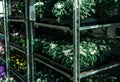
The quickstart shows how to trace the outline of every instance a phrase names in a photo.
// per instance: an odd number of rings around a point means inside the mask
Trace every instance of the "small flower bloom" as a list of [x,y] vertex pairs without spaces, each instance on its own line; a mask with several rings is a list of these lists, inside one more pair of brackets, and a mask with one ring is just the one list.
[[41,79],[39,78],[38,77],[37,82],[41,82]]
[[64,5],[60,3],[58,3],[57,6],[58,10],[59,9],[63,8]]
[[2,82],[2,78],[0,78],[0,82]]
[[0,52],[4,51],[4,50],[3,46],[0,46]]
[[24,38],[24,35],[22,34],[20,34],[20,38]]
[[51,49],[54,49],[57,45],[53,43],[51,43],[50,46]]
[[13,77],[11,77],[10,80],[12,82],[13,81]]
[[69,49],[68,50],[64,50],[63,52],[65,56],[70,55],[72,55],[69,53],[73,50]]
[[86,56],[87,55],[82,49],[80,52],[80,55]]

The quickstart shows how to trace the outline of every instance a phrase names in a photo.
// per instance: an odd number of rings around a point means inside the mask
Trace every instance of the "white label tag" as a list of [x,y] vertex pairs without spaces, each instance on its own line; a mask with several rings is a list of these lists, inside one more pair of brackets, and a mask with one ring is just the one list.
[[36,17],[35,10],[35,6],[30,6],[30,12],[29,13],[31,22],[32,21],[36,21]]

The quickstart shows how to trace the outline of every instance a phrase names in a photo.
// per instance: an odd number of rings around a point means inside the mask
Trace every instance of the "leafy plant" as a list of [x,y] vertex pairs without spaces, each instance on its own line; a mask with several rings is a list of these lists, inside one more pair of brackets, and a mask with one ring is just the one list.
[[25,7],[24,2],[20,1],[18,1],[12,4],[12,16],[15,16],[13,17],[17,18],[20,17],[18,18],[23,18],[25,13]]
[[36,16],[40,18],[44,17],[43,16],[44,10],[43,11],[44,6],[44,2],[43,2],[39,0],[39,1],[34,4],[36,12]]
[[[106,41],[108,40],[104,40],[92,39],[94,40],[87,39],[89,40],[81,41],[80,44],[80,58],[81,58],[80,62],[81,68],[90,67],[88,66],[93,66],[99,63],[103,63],[110,54],[111,53],[111,49],[112,45],[115,40],[111,41],[111,40]],[[59,42],[61,41],[56,41],[52,40],[50,41],[46,39],[41,39],[43,38],[36,40],[34,43],[34,48],[38,48],[37,49],[37,50],[35,49],[35,52],[38,53],[44,54],[46,56],[60,63],[66,67],[68,67],[72,69],[73,67],[73,54],[74,56],[73,49],[73,45],[69,43]],[[38,47],[39,45],[40,47],[40,48]]]
[[[67,0],[65,1],[59,1],[55,4],[54,5],[53,10],[52,8],[52,13],[53,13],[56,18],[57,16],[57,20],[59,23],[61,19],[66,18],[67,15],[68,18],[72,17],[73,13],[73,0]],[[81,19],[85,19],[92,15],[92,13],[95,13],[95,8],[94,10],[95,5],[95,1],[93,0],[81,0],[80,9],[80,15]]]

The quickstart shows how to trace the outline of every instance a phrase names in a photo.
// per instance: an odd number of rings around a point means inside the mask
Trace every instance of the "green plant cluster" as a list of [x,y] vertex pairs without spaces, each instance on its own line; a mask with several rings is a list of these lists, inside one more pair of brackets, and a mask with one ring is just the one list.
[[[44,0],[46,1],[38,0],[39,1],[35,3],[36,12],[36,16],[40,18],[43,18],[49,15],[48,14],[50,15],[48,16],[52,16],[58,19],[56,20],[59,22],[64,19],[67,18],[71,19],[70,18],[72,17],[73,13],[73,0],[61,0],[55,1],[57,0],[52,1],[54,0],[47,0],[49,1]],[[81,19],[84,19],[90,16],[94,13],[95,13],[95,8],[94,10],[95,5],[95,1],[93,0],[82,0],[80,8],[81,8],[80,15]]]
[[[88,39],[90,40],[82,41],[80,43],[80,58],[81,58],[80,62],[81,68],[83,68],[96,65],[96,64],[103,63],[105,61],[107,61],[107,57],[109,56],[111,52],[111,48],[114,43],[114,40],[100,40],[96,39],[92,40]],[[54,60],[59,63],[60,63],[66,67],[68,67],[72,69],[73,67],[73,54],[74,56],[73,49],[73,45],[69,43],[66,44],[66,43],[58,41],[54,41],[50,40],[52,41],[45,39],[35,39],[34,42],[34,48],[36,53],[44,54],[46,56]]]
[[12,67],[18,71],[19,73],[23,74],[24,78],[25,77],[27,73],[26,74],[27,66],[27,62],[26,58],[24,54],[20,54],[19,52],[15,52],[11,54],[10,57],[9,61]]
[[[25,48],[26,47],[26,36],[25,36],[25,28],[24,28],[24,24],[19,24],[19,23],[10,24],[10,33],[9,33],[10,41],[13,42],[13,43]],[[16,28],[16,25],[18,28]],[[13,25],[14,25],[14,28]],[[18,28],[20,28],[18,29]]]
[[[73,14],[73,0],[37,0],[34,5],[35,6],[36,14],[37,19],[52,18],[54,18],[58,21],[56,22],[61,22],[63,20],[68,19],[70,20],[72,18]],[[80,17],[82,20],[86,19],[90,17],[99,16],[107,16],[112,17],[110,16],[118,15],[119,12],[120,14],[120,1],[118,0],[108,0],[110,1],[104,0],[81,0],[80,5]],[[24,4],[25,5],[23,1],[21,1],[19,2],[12,3],[12,16],[19,17],[24,16],[25,12],[24,8],[25,8]],[[40,21],[39,19],[38,21]]]
[[23,1],[19,1],[12,3],[12,5],[11,12],[13,17],[18,18],[24,18],[25,14],[24,16],[25,12],[25,5]]
[[[57,74],[52,71],[52,70],[42,66],[43,67],[38,69],[40,70],[36,75],[38,77],[36,82],[70,82],[72,81],[68,80],[65,78],[61,76],[59,75],[61,74]],[[41,70],[41,69],[42,69],[43,70]]]
[[44,2],[43,2],[39,0],[39,1],[34,4],[35,8],[36,14],[37,17],[42,18],[44,13],[43,6],[44,8]]

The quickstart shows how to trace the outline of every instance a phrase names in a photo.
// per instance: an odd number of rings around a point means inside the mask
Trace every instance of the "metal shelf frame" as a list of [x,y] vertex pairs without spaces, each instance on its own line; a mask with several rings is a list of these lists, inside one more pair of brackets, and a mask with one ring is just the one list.
[[[120,65],[120,64],[116,63],[115,64],[107,65],[103,67],[94,69],[95,70],[90,70],[83,72],[80,73],[80,57],[79,52],[80,52],[79,48],[80,36],[80,31],[91,29],[99,28],[103,28],[115,26],[119,26],[120,24],[120,23],[105,24],[97,25],[87,26],[81,27],[80,24],[80,10],[81,0],[73,0],[73,27],[72,31],[68,28],[70,27],[55,25],[54,25],[42,23],[38,23],[30,20],[30,11],[29,7],[32,6],[34,6],[35,0],[25,0],[25,19],[8,19],[9,11],[7,10],[10,10],[8,5],[11,4],[11,0],[3,0],[4,8],[4,21],[5,37],[6,59],[6,64],[7,76],[9,73],[9,71],[13,72],[15,75],[19,77],[19,74],[15,73],[14,72],[14,71],[9,70],[10,66],[8,63],[9,57],[9,47],[11,47],[21,52],[26,53],[27,59],[27,81],[23,81],[26,82],[35,82],[35,76],[34,78],[35,70],[34,62],[37,61],[38,61],[42,63],[50,68],[60,72],[64,75],[72,80],[74,81],[72,82],[80,82],[80,79],[91,75],[99,72],[104,71],[108,69],[110,69],[119,65]],[[44,61],[38,58],[34,57],[33,48],[33,43],[32,43],[34,36],[33,32],[34,26],[41,26],[50,28],[55,29],[62,30],[66,32],[68,32],[67,31],[73,32],[73,38],[74,50],[74,54],[75,54],[73,58],[74,58],[73,67],[73,77],[65,72],[64,70],[57,69],[57,68],[51,65],[50,65]],[[24,22],[26,26],[26,42],[27,44],[26,49],[25,51],[18,48],[13,45],[10,44],[9,37],[8,22]],[[22,80],[21,77],[20,79]]]
[[[31,34],[32,30],[31,32],[32,28],[31,30],[32,27],[29,25],[31,24],[29,20],[29,10],[30,0],[25,0],[25,18],[23,19],[9,19],[8,16],[11,15],[11,2],[15,0],[3,0],[4,10],[4,22],[5,36],[5,46],[6,50],[5,48],[6,52],[5,50],[6,54],[6,63],[7,75],[9,75],[9,71],[10,71],[12,70],[9,70],[9,66],[10,66],[8,62],[9,60],[9,51],[10,51],[9,47],[11,47],[21,52],[25,53],[25,51],[18,48],[13,45],[10,44],[9,37],[9,31],[8,27],[9,29],[8,24],[8,22],[16,22],[25,23],[26,35],[26,42],[27,44],[26,49],[27,63],[27,81],[23,81],[26,82],[34,82],[34,76],[33,69],[34,65],[33,67],[33,62],[30,60],[33,60],[33,56],[32,52],[31,48],[32,50],[31,44],[32,46],[31,38]],[[14,73],[14,71],[12,71],[16,76],[18,75],[19,76],[18,74]]]

